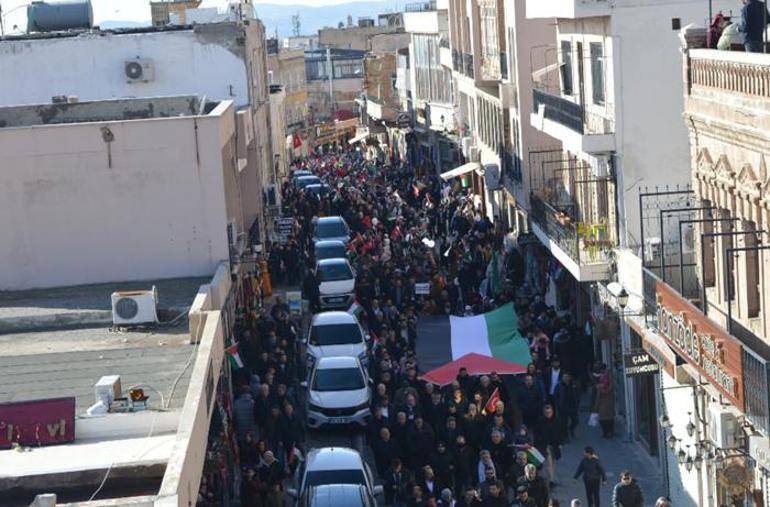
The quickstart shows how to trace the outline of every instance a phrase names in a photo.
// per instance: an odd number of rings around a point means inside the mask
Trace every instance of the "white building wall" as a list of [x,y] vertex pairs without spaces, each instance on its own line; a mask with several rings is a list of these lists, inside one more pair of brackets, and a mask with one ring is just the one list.
[[[75,95],[82,101],[132,97],[146,97],[193,94],[204,95],[209,99],[233,100],[238,108],[249,104],[248,71],[243,58],[237,52],[243,49],[227,37],[232,31],[231,25],[207,25],[193,30],[116,35],[85,34],[69,38],[51,38],[31,40],[8,40],[0,42],[0,105],[14,105],[48,103],[54,95]],[[124,71],[124,62],[136,58],[152,61],[155,77],[149,82],[127,83]]]
[[[239,206],[231,206],[233,216],[228,216],[223,171],[223,149],[234,137],[234,115],[231,103],[225,103],[216,111],[223,115],[81,124],[70,124],[0,129],[0,151],[3,155],[4,176],[0,198],[0,291],[116,281],[211,275],[221,261],[228,259],[227,223],[238,221]],[[110,146],[112,165],[108,162],[108,148],[99,129],[109,126],[115,139]]]

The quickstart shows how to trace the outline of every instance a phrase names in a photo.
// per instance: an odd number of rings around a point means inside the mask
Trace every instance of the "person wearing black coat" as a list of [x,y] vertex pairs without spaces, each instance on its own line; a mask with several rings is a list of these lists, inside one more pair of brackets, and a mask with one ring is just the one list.
[[556,462],[561,458],[561,446],[563,442],[563,426],[552,405],[548,404],[543,407],[543,414],[535,425],[535,446],[542,454],[546,459],[550,483],[557,483],[556,468]]
[[280,418],[281,433],[284,450],[287,452],[296,447],[301,446],[305,439],[305,432],[303,422],[297,415],[294,410],[294,406],[290,403],[284,404],[284,411]]
[[644,501],[642,490],[629,471],[626,470],[621,473],[621,482],[615,485],[613,490],[612,507],[643,507]]
[[586,492],[588,507],[600,507],[600,487],[602,483],[606,482],[606,476],[605,471],[600,461],[593,448],[589,446],[584,449],[584,457],[581,461],[573,477],[577,479],[582,475]]
[[423,461],[433,450],[435,446],[435,437],[432,428],[418,415],[415,419],[413,424],[407,431],[407,451],[408,465],[410,469],[415,470],[419,468]]
[[544,479],[537,474],[537,470],[535,466],[531,464],[527,464],[524,468],[525,472],[524,476],[520,477],[517,482],[518,487],[524,486],[527,490],[529,498],[532,499],[537,507],[547,507],[549,499],[549,491]]
[[455,490],[460,491],[474,483],[474,473],[476,462],[476,456],[475,452],[466,442],[465,435],[458,435],[455,441],[456,443],[452,452],[452,460],[454,464],[454,476]]
[[386,505],[392,505],[397,504],[402,505],[406,503],[408,495],[409,474],[403,467],[400,459],[394,458],[391,463],[385,474],[380,476],[383,480],[385,501]]
[[452,488],[454,479],[454,466],[451,455],[448,450],[445,442],[439,441],[437,444],[436,449],[428,458],[427,462],[432,468],[435,473],[438,480],[443,486]]
[[557,411],[562,427],[563,434],[567,440],[574,435],[575,429],[578,424],[579,399],[580,395],[578,388],[573,381],[571,374],[564,373],[554,392],[554,397]]
[[380,437],[373,445],[373,451],[375,460],[375,464],[377,471],[380,476],[384,476],[387,472],[394,458],[400,458],[401,450],[397,441],[392,438],[388,428],[382,428],[380,431]]

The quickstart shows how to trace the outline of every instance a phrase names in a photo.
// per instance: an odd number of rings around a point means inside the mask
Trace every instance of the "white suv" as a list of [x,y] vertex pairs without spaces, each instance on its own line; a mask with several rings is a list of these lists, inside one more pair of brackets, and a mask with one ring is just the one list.
[[319,281],[320,305],[322,309],[348,309],[354,300],[356,274],[347,259],[341,258],[318,260],[316,272]]
[[358,357],[364,367],[368,362],[368,353],[367,342],[369,338],[363,331],[356,317],[348,312],[340,311],[329,311],[314,315],[307,336],[302,342],[306,344],[307,364],[310,368],[320,357],[329,356],[349,356]]
[[366,427],[371,416],[370,408],[371,398],[370,386],[371,382],[357,357],[345,356],[335,356],[331,357],[320,357],[310,370],[307,381],[300,384],[308,389],[307,398],[307,427],[318,428],[324,425],[337,425],[356,424]]
[[287,492],[290,497],[299,498],[308,488],[326,485],[335,485],[350,484],[364,486],[369,495],[376,496],[383,494],[383,487],[374,485],[373,475],[369,467],[356,450],[342,447],[328,447],[309,450],[306,461],[302,462],[296,473],[295,481],[297,488],[288,488]]

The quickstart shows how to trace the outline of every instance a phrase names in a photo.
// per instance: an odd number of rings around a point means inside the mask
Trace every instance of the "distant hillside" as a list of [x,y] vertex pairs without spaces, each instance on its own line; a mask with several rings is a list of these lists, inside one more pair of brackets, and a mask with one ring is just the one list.
[[149,26],[151,25],[151,21],[138,22],[123,20],[104,20],[96,23],[100,28],[105,30],[109,29],[118,28],[135,28]]
[[264,23],[269,37],[273,37],[277,29],[279,38],[283,38],[292,35],[292,16],[299,13],[301,25],[301,34],[308,35],[317,33],[318,29],[328,26],[335,27],[341,22],[346,23],[347,16],[352,15],[354,24],[359,17],[369,16],[376,20],[378,14],[399,11],[398,7],[403,8],[404,0],[374,0],[363,2],[356,2],[320,7],[312,7],[304,5],[257,4],[255,8],[257,15]]

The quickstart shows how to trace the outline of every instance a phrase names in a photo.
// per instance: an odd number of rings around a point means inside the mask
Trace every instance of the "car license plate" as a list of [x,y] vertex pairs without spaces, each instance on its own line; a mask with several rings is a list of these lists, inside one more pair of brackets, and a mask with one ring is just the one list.
[[330,424],[346,424],[350,422],[350,418],[346,417],[333,417],[329,419]]

